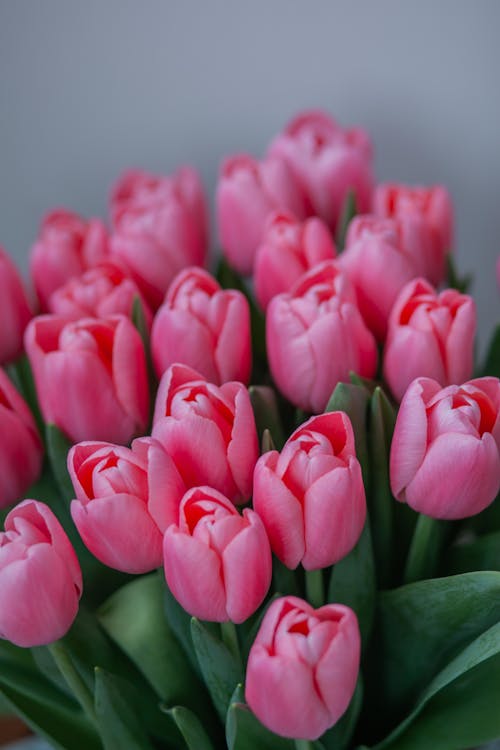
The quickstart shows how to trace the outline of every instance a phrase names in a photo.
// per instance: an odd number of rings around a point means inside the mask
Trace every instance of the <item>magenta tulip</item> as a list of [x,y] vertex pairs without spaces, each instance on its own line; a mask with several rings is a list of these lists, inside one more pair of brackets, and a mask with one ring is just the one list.
[[245,696],[250,707],[262,724],[278,735],[299,739],[315,740],[336,723],[346,710],[353,696],[358,676],[360,659],[360,635],[356,615],[349,607],[338,604],[328,604],[315,610],[306,602],[292,595],[273,601],[265,615],[249,655],[246,675]]
[[223,290],[211,275],[202,269],[194,267],[182,271],[172,282],[163,305],[157,312],[153,326],[151,342],[154,365],[159,378],[173,363],[181,363],[195,369],[210,381],[218,385],[233,380],[247,383],[250,376],[251,362],[250,313],[247,300],[239,290]]
[[405,502],[415,510],[431,517],[441,519],[462,519],[479,513],[493,501],[500,488],[500,380],[492,377],[484,377],[459,385],[452,385],[443,389],[434,379],[418,378],[407,389],[399,410],[391,448],[390,469],[392,492],[399,501]]
[[32,316],[31,307],[26,294],[22,280],[14,264],[0,245],[0,319],[1,323],[0,336],[0,365],[10,362],[20,355],[23,349],[23,335],[27,324]]
[[4,638],[21,647],[31,647],[48,644],[57,640],[66,634],[75,619],[82,590],[82,579],[80,567],[74,550],[58,520],[45,504],[29,499],[16,506],[8,515],[5,521],[5,531],[0,533],[0,638]]
[[220,493],[208,487],[197,487],[188,491],[181,502],[179,524],[169,526],[164,536],[164,563],[166,580],[172,593],[187,612],[204,620],[222,622],[230,620],[236,623],[241,623],[253,614],[262,602],[270,586],[272,571],[271,551],[264,527],[257,513],[246,508],[241,516],[230,500]]

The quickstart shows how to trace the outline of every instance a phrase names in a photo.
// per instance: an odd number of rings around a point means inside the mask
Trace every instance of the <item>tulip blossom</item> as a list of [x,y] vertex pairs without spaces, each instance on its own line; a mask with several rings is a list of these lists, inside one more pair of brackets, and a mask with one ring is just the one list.
[[197,487],[188,491],[181,502],[179,523],[168,527],[164,539],[164,555],[165,575],[170,590],[185,610],[193,616],[209,621],[241,623],[253,614],[262,602],[270,586],[272,571],[271,551],[262,521],[254,511],[246,508],[241,516],[229,499],[209,487]]
[[267,310],[266,329],[267,349],[271,373],[279,389],[296,407],[316,413],[323,411],[333,390],[338,383],[348,379],[350,370],[370,379],[376,372],[377,354],[375,340],[366,327],[356,304],[355,294],[347,277],[339,268],[335,261],[325,261],[301,277],[290,292],[278,295],[271,300]]
[[439,285],[444,279],[446,272],[446,257],[453,249],[453,208],[451,198],[445,187],[439,185],[430,187],[411,186],[395,183],[379,184],[374,191],[373,202],[373,211],[377,216],[390,218],[395,217],[421,223],[421,231],[427,233],[430,251],[426,257],[426,265],[420,272],[435,285]]
[[33,417],[27,405],[3,370],[0,369],[0,508],[6,507],[18,499],[38,477],[41,469],[43,452],[41,443]]
[[287,292],[304,273],[321,262],[335,257],[336,253],[335,245],[328,228],[322,220],[316,217],[309,218],[304,222],[297,221],[290,213],[276,212],[269,217],[262,241],[258,248],[256,256],[254,280],[256,296],[262,308],[265,309],[272,298],[282,292]]
[[391,314],[388,334],[384,355],[384,376],[395,397],[400,401],[411,382],[417,377],[430,377],[444,385],[461,383],[471,377],[473,370],[473,350],[476,325],[476,309],[474,300],[470,296],[461,294],[452,288],[438,294],[430,284],[423,279],[416,279],[404,287],[396,301]]
[[20,355],[23,349],[23,335],[27,324],[32,317],[32,313],[21,278],[16,268],[5,251],[0,245],[0,319],[1,323],[0,334],[0,364],[8,363]]
[[251,363],[250,314],[247,298],[238,290],[223,290],[212,276],[201,268],[194,267],[181,272],[171,284],[164,303],[156,314],[151,338],[152,354],[156,371],[159,377],[171,365],[177,362],[194,368],[210,381],[218,385],[234,380],[247,383],[250,377]]
[[185,166],[170,177],[161,177],[138,171],[126,172],[119,180],[112,191],[111,202],[111,211],[114,230],[110,243],[111,254],[127,266],[150,305],[155,309],[160,305],[173,277],[186,266],[204,264],[207,250],[207,221],[205,199],[200,179],[196,171]]
[[343,129],[331,116],[321,111],[306,111],[294,118],[272,142],[268,153],[285,161],[304,190],[308,200],[309,213],[321,217],[335,232],[349,190],[354,192],[357,211],[361,213],[366,212],[370,206],[373,183],[372,168],[372,147],[368,134],[360,128]]
[[108,235],[104,225],[99,219],[93,219],[88,222],[76,214],[65,209],[56,209],[47,215],[42,222],[38,237],[31,251],[30,267],[36,291],[43,310],[47,310],[51,294],[72,278],[78,276],[106,257],[108,250]]
[[349,607],[338,604],[328,604],[315,610],[306,602],[292,595],[274,600],[267,610],[249,654],[246,677],[245,696],[250,707],[262,724],[278,735],[299,739],[315,740],[336,723],[345,712],[354,693],[358,677],[360,658],[360,635],[356,615]]
[[290,170],[283,160],[276,158],[268,158],[260,162],[245,154],[239,154],[225,160],[222,165],[217,190],[216,203],[218,224],[222,247],[231,265],[241,274],[250,275],[253,270],[256,251],[262,239],[267,219],[271,212],[286,210],[290,211],[299,219],[305,218],[305,211],[303,194]]
[[66,534],[51,510],[43,503],[28,499],[16,506],[8,515],[5,521],[5,531],[0,533],[0,638],[4,638],[21,647],[31,647],[49,644],[64,636],[75,619],[82,590],[82,575],[76,555]]
[[253,470],[258,457],[258,442],[255,422],[248,391],[241,383],[230,382],[218,387],[210,383],[197,372],[186,366],[175,364],[164,373],[158,389],[153,424],[153,437],[157,438],[172,457],[187,487],[207,485],[220,491],[234,502],[245,502],[251,497]]
[[75,524],[87,548],[105,565],[129,573],[145,573],[162,565],[162,551],[163,533],[169,525],[178,521],[179,504],[185,491],[183,482],[172,460],[157,441],[150,438],[138,438],[132,444],[132,448],[97,442],[83,442],[74,446],[68,453],[68,469],[76,495],[71,504],[71,513]]
[[32,367],[41,408],[46,422],[54,423],[74,442],[90,439],[107,440],[124,444],[134,436],[144,432],[148,419],[149,397],[146,362],[142,341],[139,334],[129,319],[120,315],[102,319],[86,318],[72,323],[54,314],[33,318],[26,331],[25,345]]
[[337,562],[349,553],[360,537],[366,517],[366,503],[360,465],[356,457],[353,430],[348,416],[342,412],[332,412],[311,418],[297,429],[286,442],[281,452],[274,450],[261,456],[255,467],[253,505],[263,520],[274,553],[288,567],[294,570],[300,562],[308,570],[324,568]]
[[407,390],[399,410],[392,442],[390,460],[390,473],[392,492],[399,501],[405,502],[415,510],[436,519],[462,519],[479,513],[493,501],[500,488],[500,380],[492,377],[484,377],[444,388],[434,380],[422,377],[414,380]]

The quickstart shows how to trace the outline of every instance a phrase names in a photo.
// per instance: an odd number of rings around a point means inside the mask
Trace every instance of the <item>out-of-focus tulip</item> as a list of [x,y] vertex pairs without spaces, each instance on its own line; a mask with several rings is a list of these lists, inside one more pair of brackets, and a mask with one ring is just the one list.
[[262,602],[269,588],[272,574],[271,550],[262,521],[254,511],[246,508],[241,516],[231,502],[225,496],[209,487],[197,487],[188,491],[181,502],[179,524],[168,527],[164,539],[164,555],[165,575],[169,588],[185,610],[194,616],[209,621],[241,623],[253,614]]
[[341,271],[335,261],[325,261],[301,277],[289,293],[280,294],[272,299],[267,309],[266,332],[268,357],[272,375],[281,392],[296,406],[315,413],[323,411],[334,388],[338,382],[347,381],[350,370],[370,379],[375,373],[377,361],[376,342],[366,326],[356,305],[355,293],[345,273]]
[[423,279],[415,279],[405,286],[398,297],[391,313],[387,340],[384,355],[384,376],[395,397],[400,401],[411,382],[418,377],[430,377],[444,385],[459,384],[471,377],[473,370],[473,351],[476,326],[476,309],[474,300],[470,296],[461,294],[452,288],[438,294],[430,284]]
[[92,442],[79,443],[68,452],[68,468],[76,495],[71,505],[71,513],[75,524],[86,546],[105,565],[129,573],[145,573],[162,565],[162,551],[163,533],[170,524],[178,522],[180,502],[185,491],[185,486],[172,460],[157,441],[150,438],[139,438],[133,442],[131,449],[106,443]]
[[395,217],[422,223],[422,231],[427,231],[430,250],[426,257],[426,265],[420,272],[434,284],[438,285],[443,281],[446,271],[446,256],[453,250],[453,208],[451,198],[446,188],[440,185],[430,187],[412,186],[394,183],[379,184],[374,191],[373,202],[373,209],[375,214],[382,217]]
[[328,228],[322,220],[316,217],[310,218],[303,222],[299,222],[290,213],[278,212],[271,215],[268,221],[263,238],[256,255],[254,282],[256,295],[260,305],[264,310],[272,298],[280,293],[289,291],[295,282],[306,272],[319,263],[334,258],[336,254],[336,249]]
[[395,497],[423,514],[440,519],[461,519],[477,514],[493,501],[500,488],[500,381],[492,376],[469,381],[462,385],[452,385],[445,388],[430,378],[417,378],[409,387],[400,406],[391,447],[390,466],[391,487]]
[[14,264],[0,245],[0,319],[1,323],[0,332],[0,364],[8,363],[21,354],[23,347],[23,335],[27,324],[32,317],[32,313],[21,278]]
[[70,279],[79,275],[106,257],[108,249],[108,235],[104,225],[99,219],[93,219],[88,222],[76,214],[65,209],[56,209],[47,215],[42,222],[37,240],[31,249],[30,267],[36,291],[43,310],[47,310],[51,294]]
[[239,290],[223,290],[212,276],[202,269],[194,267],[180,272],[169,288],[165,302],[155,316],[151,341],[153,361],[159,378],[173,363],[182,363],[194,368],[210,381],[218,385],[234,380],[247,383],[250,376],[251,362],[250,313],[247,300]]
[[323,568],[336,563],[351,551],[358,540],[364,526],[366,514],[366,501],[360,466],[356,457],[353,430],[348,416],[342,412],[331,412],[310,419],[295,431],[285,444],[281,452],[274,450],[262,455],[255,466],[253,504],[263,521],[274,553],[288,567],[294,569],[300,562],[308,570]]
[[186,366],[175,364],[164,373],[159,386],[155,407],[153,433],[172,457],[187,487],[207,485],[220,491],[234,502],[245,502],[251,497],[253,472],[258,456],[258,441],[254,417],[247,389],[241,383],[231,382],[218,387],[208,382],[197,372]]
[[356,615],[349,607],[337,604],[328,604],[315,610],[306,602],[292,595],[275,600],[267,610],[249,655],[246,677],[245,696],[250,707],[260,721],[273,732],[286,737],[315,740],[336,723],[346,710],[354,693],[359,670],[360,654],[360,635]]
[[322,218],[335,231],[347,195],[350,190],[354,192],[358,214],[368,211],[370,206],[373,186],[372,165],[372,146],[368,134],[360,128],[342,129],[330,115],[321,111],[306,111],[295,117],[273,141],[269,149],[269,154],[283,159],[289,166],[308,197],[309,212]]
[[41,468],[43,451],[34,420],[28,406],[19,394],[3,370],[0,369],[0,508],[10,505],[19,498],[38,477]]
[[58,520],[45,504],[29,499],[16,506],[8,515],[5,521],[5,531],[0,533],[0,638],[4,638],[21,647],[31,647],[48,644],[61,638],[69,629],[78,611],[78,604],[82,591],[82,579],[80,567],[74,550]]
[[228,158],[223,162],[217,188],[216,202],[218,226],[223,250],[231,265],[241,274],[250,275],[253,270],[256,251],[262,239],[266,222],[272,211],[290,210],[299,220],[305,217],[304,197],[301,190],[297,184],[293,174],[284,161],[276,158],[269,158],[259,162],[245,153]]
[[160,305],[173,277],[186,266],[204,264],[207,250],[207,214],[202,186],[197,171],[185,166],[170,177],[162,177],[139,171],[127,171],[113,188],[110,207],[114,229],[110,242],[111,254],[126,264],[151,306],[155,309]]
[[102,319],[86,318],[75,322],[53,315],[35,317],[29,324],[25,336],[25,345],[33,370],[39,401],[45,420],[56,425],[74,442],[91,439],[125,443],[145,430],[148,418],[149,394],[146,363],[143,345],[139,334],[129,319],[120,315]]

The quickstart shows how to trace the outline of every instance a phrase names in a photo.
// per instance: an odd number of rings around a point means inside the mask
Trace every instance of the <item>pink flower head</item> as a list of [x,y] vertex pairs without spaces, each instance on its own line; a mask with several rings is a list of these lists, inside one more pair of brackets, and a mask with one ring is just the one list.
[[14,264],[0,245],[0,319],[1,323],[0,334],[0,364],[8,363],[20,355],[23,349],[23,335],[27,324],[32,316],[31,308],[20,276]]

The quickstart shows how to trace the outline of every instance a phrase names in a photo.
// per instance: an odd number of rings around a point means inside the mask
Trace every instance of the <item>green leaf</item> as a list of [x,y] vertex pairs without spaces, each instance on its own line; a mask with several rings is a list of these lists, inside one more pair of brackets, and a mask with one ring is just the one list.
[[182,607],[177,601],[171,592],[165,580],[164,582],[164,612],[169,626],[172,631],[181,645],[195,672],[201,677],[201,672],[197,657],[194,648],[191,636],[191,617]]
[[142,340],[145,355],[148,377],[150,400],[150,417],[152,418],[154,407],[154,395],[157,389],[158,383],[152,360],[150,337],[142,302],[139,296],[135,295],[133,299],[131,319]]
[[277,400],[275,392],[271,387],[265,386],[256,386],[252,385],[248,389],[256,423],[259,440],[261,440],[266,429],[270,432],[274,443],[281,449],[285,441],[283,429],[279,413]]
[[344,750],[349,747],[352,737],[354,733],[361,709],[363,700],[363,683],[361,673],[357,682],[355,691],[346,713],[340,719],[336,724],[321,737],[321,741],[326,750]]
[[46,439],[49,462],[61,496],[67,501],[71,500],[75,496],[73,486],[67,468],[67,458],[68,452],[71,446],[70,442],[58,427],[51,423],[46,425]]
[[419,513],[407,557],[404,576],[405,583],[410,583],[420,580],[434,577],[446,531],[446,522],[432,518]]
[[25,353],[14,362],[6,367],[7,372],[19,392],[27,403],[34,417],[41,437],[44,438],[44,424],[39,405],[34,378],[29,359]]
[[489,345],[482,371],[482,376],[491,376],[500,377],[500,323],[495,328]]
[[365,487],[368,487],[369,475],[369,465],[367,435],[367,427],[368,407],[370,400],[370,395],[364,386],[347,383],[339,383],[334,390],[326,407],[325,412],[342,411],[348,415],[352,424],[355,437],[356,454],[362,468]]
[[447,270],[447,275],[446,286],[457,290],[462,293],[467,293],[472,283],[473,279],[472,274],[467,274],[460,277],[458,273],[453,255],[449,253],[446,258]]
[[224,722],[230,699],[236,686],[242,679],[241,669],[235,658],[223,642],[217,638],[196,618],[191,619],[191,633],[194,647],[204,680],[220,718]]
[[337,227],[336,238],[336,246],[339,254],[344,249],[348,226],[351,221],[357,214],[356,199],[356,194],[352,188],[348,190],[345,196],[342,209]]
[[448,575],[483,570],[500,571],[500,531],[485,535],[471,541],[458,543],[449,548],[444,564],[444,570]]
[[123,694],[123,685],[121,680],[99,668],[95,669],[95,707],[99,731],[105,750],[154,750],[146,732],[142,726],[136,713],[134,705],[127,701]]
[[226,738],[228,750],[275,750],[296,750],[294,741],[276,735],[262,725],[251,711],[244,701],[243,687],[239,684],[232,696],[226,719]]
[[183,706],[177,706],[168,711],[182,735],[189,750],[214,750],[213,745],[196,715],[194,713]]

